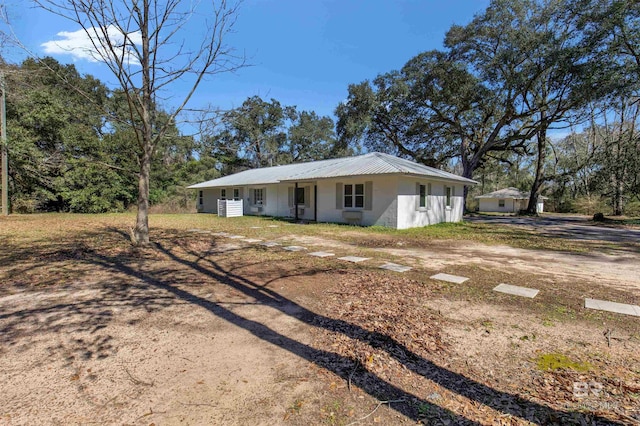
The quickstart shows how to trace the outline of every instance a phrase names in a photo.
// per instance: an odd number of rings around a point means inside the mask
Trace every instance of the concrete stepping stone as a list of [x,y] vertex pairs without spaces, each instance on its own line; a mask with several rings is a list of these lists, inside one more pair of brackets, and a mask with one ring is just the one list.
[[248,239],[243,239],[242,241],[249,243],[257,243],[263,241],[260,239],[246,238]]
[[453,283],[460,284],[468,280],[470,278],[465,277],[457,276],[444,273],[440,273],[430,277],[431,279],[449,282]]
[[309,255],[319,257],[328,257],[335,256],[335,254],[334,253],[319,251],[320,252],[315,252],[309,253]]
[[537,289],[529,288],[507,284],[502,283],[492,289],[495,291],[518,296],[530,298],[534,298],[540,291]]
[[364,262],[362,261],[370,260],[370,258],[361,257],[353,256],[348,256],[344,257],[341,257],[337,259],[355,263]]
[[212,234],[212,231],[208,230],[198,229],[191,229],[187,231],[189,232],[201,234]]
[[282,244],[273,241],[270,241],[261,243],[259,244],[266,247],[274,247],[279,246]]
[[275,228],[279,227],[279,225],[268,225],[269,228]]
[[229,235],[228,238],[233,239],[243,239],[247,238],[245,236],[237,235]]
[[284,250],[295,252],[306,250],[307,250],[307,248],[299,246],[286,246],[288,247],[283,247]]
[[225,237],[230,235],[229,233],[225,232],[215,232],[217,233],[213,233],[212,235]]
[[585,300],[585,308],[605,311],[640,317],[640,306],[600,300],[587,298]]
[[260,226],[251,226],[250,229],[262,229],[262,227]]
[[380,266],[381,269],[384,269],[393,271],[401,273],[406,272],[412,269],[411,267],[397,264],[389,262],[386,263]]

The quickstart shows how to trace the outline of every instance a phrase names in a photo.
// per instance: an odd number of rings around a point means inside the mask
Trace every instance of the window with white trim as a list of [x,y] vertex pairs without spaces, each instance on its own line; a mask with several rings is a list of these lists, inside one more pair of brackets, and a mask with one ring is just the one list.
[[263,205],[264,189],[262,188],[256,188],[254,189],[253,190],[253,204],[256,205]]
[[503,199],[499,199],[498,202],[498,206],[501,207],[505,207],[505,200]]
[[364,184],[344,184],[344,208],[364,208]]
[[238,200],[240,199],[240,193],[239,188],[234,188],[233,191],[233,199],[237,201]]
[[203,190],[199,190],[198,204],[201,205],[203,205]]
[[445,187],[446,201],[446,206],[447,208],[451,208],[452,204],[452,187],[447,187],[449,186]]
[[227,189],[223,188],[220,190],[221,192],[220,198],[223,200],[226,200],[226,190]]
[[427,204],[426,185],[419,184],[419,207],[422,208],[426,208]]

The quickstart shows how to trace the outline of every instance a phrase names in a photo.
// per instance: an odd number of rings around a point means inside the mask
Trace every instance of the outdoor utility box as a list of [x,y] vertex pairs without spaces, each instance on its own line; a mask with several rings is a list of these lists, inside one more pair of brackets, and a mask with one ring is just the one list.
[[243,216],[243,200],[227,200],[217,199],[218,207],[218,217],[238,217]]
[[350,224],[357,225],[361,223],[362,219],[362,211],[352,211],[346,210],[342,212],[342,214],[343,218]]

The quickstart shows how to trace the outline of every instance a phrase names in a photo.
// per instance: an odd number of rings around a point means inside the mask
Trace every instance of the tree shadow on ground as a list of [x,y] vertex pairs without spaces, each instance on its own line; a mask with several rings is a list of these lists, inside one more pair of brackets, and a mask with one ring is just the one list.
[[[137,256],[113,254],[80,243],[76,246],[82,253],[77,262],[111,272],[111,277],[101,280],[97,293],[71,303],[57,304],[0,314],[1,344],[16,344],[26,333],[33,334],[49,331],[62,333],[74,329],[96,335],[95,339],[75,342],[78,356],[108,356],[110,336],[97,334],[113,319],[113,309],[134,308],[152,312],[180,303],[196,305],[216,316],[247,331],[257,337],[348,380],[370,395],[381,400],[399,400],[404,402],[392,404],[392,409],[416,421],[422,420],[421,411],[428,411],[434,417],[458,424],[481,424],[398,387],[370,372],[352,374],[357,361],[327,350],[315,348],[280,333],[261,322],[244,317],[225,305],[195,294],[194,277],[200,277],[202,282],[215,281],[262,305],[275,309],[304,323],[365,342],[372,347],[382,349],[408,369],[469,400],[486,405],[506,415],[517,417],[539,424],[567,423],[586,424],[619,424],[600,417],[554,409],[516,395],[500,391],[439,366],[416,354],[388,335],[370,330],[349,322],[313,312],[273,290],[227,269],[215,260],[218,251],[214,240],[209,249],[198,251],[180,243],[181,239],[178,232],[170,232],[167,238],[160,238],[155,246],[158,253],[167,257],[160,267],[150,268]],[[43,323],[30,330],[23,328],[26,322]],[[68,246],[69,242],[58,242],[60,248]],[[288,273],[289,278],[299,275]]]

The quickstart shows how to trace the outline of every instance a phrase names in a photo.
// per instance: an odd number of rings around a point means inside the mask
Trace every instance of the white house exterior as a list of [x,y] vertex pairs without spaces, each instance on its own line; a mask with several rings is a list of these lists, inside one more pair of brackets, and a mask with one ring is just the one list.
[[[525,210],[528,205],[530,194],[521,191],[516,188],[509,187],[475,197],[479,202],[479,212],[486,212],[518,213],[521,210]],[[549,199],[540,195],[537,205],[537,213],[542,213],[544,210],[544,200]]]
[[196,184],[189,187],[198,190],[197,205],[198,212],[217,213],[217,199],[243,199],[244,214],[286,217],[319,222],[351,223],[367,226],[378,225],[401,229],[424,226],[442,222],[457,222],[462,220],[464,185],[473,185],[475,181],[383,153],[372,153],[359,156],[248,170],[210,181]]

